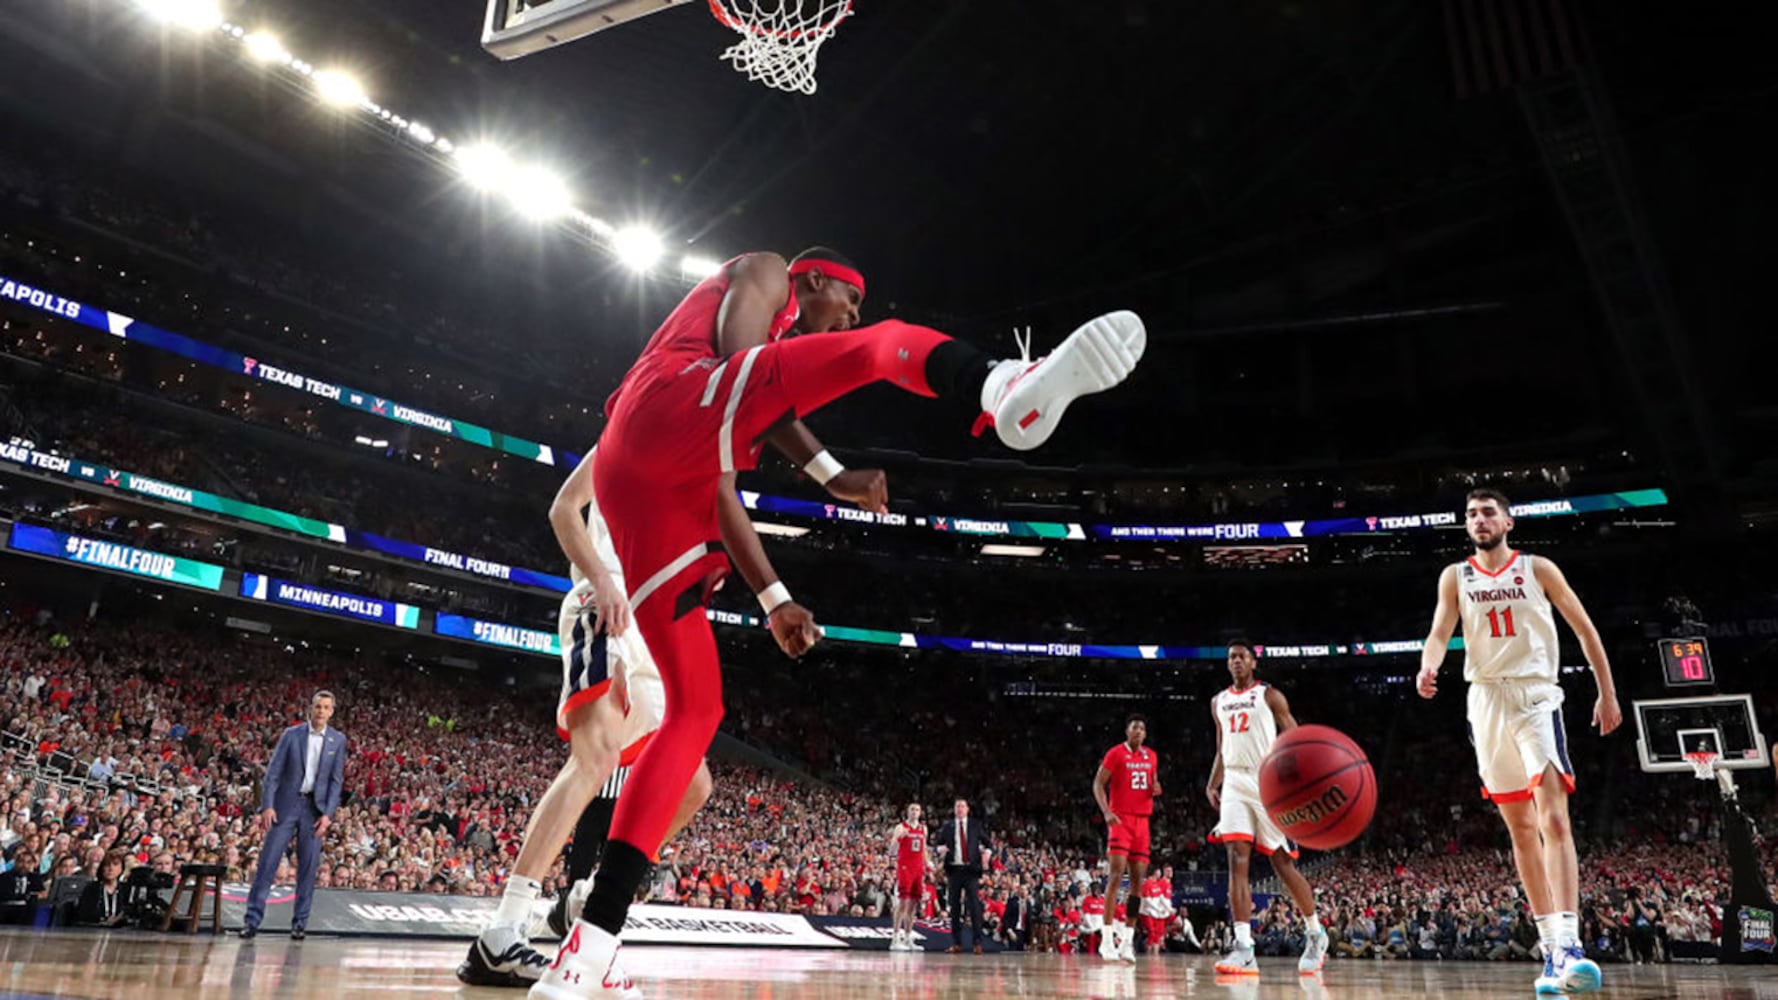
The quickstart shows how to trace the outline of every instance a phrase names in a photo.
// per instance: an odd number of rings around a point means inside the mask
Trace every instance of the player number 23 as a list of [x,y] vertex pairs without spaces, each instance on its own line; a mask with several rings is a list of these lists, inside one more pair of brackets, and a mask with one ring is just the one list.
[[1130,788],[1133,790],[1144,790],[1150,787],[1150,775],[1145,771],[1130,771]]

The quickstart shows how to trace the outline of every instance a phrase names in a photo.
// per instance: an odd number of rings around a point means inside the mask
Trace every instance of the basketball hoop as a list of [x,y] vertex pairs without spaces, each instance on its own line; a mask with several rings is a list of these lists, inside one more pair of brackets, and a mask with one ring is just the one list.
[[741,35],[741,40],[727,48],[720,57],[753,80],[783,91],[813,94],[816,90],[815,68],[818,48],[833,35],[841,22],[853,13],[852,0],[708,0],[714,18]]
[[1715,763],[1719,755],[1711,751],[1686,752],[1685,757],[1692,767],[1696,778],[1700,780],[1709,780],[1714,777]]

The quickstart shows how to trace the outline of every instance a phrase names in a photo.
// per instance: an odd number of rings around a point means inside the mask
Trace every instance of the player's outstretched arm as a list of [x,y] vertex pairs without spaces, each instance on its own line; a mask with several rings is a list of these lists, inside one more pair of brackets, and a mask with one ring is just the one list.
[[731,472],[722,477],[718,490],[718,518],[724,545],[748,586],[759,596],[775,639],[786,654],[798,659],[820,639],[820,632],[810,612],[792,599],[768,559],[754,527],[735,489],[735,476]]
[[1300,724],[1295,720],[1285,696],[1276,688],[1268,685],[1265,694],[1265,699],[1274,716],[1277,731],[1280,735],[1296,727]]
[[569,560],[593,586],[596,611],[595,632],[601,624],[612,636],[622,636],[630,626],[631,612],[628,598],[599,558],[589,535],[582,511],[594,501],[593,466],[597,448],[589,450],[563,483],[549,508],[548,517],[558,543]]
[[1594,673],[1599,693],[1592,722],[1604,736],[1621,725],[1622,715],[1615,693],[1615,686],[1606,651],[1599,633],[1578,597],[1559,568],[1547,558],[1538,557],[1533,560],[1533,573],[1548,599],[1561,613],[1582,644],[1584,654]]
[[1437,694],[1437,674],[1447,654],[1449,641],[1460,618],[1457,568],[1449,565],[1441,575],[1438,585],[1438,596],[1432,625],[1422,651],[1422,662],[1416,685],[1421,697],[1430,699]]
[[879,469],[847,469],[833,457],[800,419],[789,417],[772,426],[763,436],[766,441],[828,491],[833,498],[853,503],[863,509],[878,513],[887,513],[887,490],[885,473]]
[[1221,720],[1216,711],[1214,699],[1211,706],[1213,726],[1216,736],[1216,751],[1212,770],[1206,788],[1207,797],[1214,808],[1220,808],[1220,789],[1224,775],[1222,752],[1223,738]]
[[1097,770],[1092,786],[1093,796],[1108,826],[1118,824],[1120,819],[1110,806],[1107,791],[1111,777],[1111,772],[1102,764]]

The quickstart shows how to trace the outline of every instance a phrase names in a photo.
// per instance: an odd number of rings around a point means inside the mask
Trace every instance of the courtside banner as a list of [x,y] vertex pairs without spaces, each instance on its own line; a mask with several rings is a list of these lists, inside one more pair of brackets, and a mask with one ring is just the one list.
[[[468,938],[477,935],[498,910],[499,897],[317,889],[306,930],[322,934]],[[643,904],[632,907],[623,934],[625,946],[655,944],[842,949],[846,942],[816,930],[806,918],[792,915]],[[273,885],[260,929],[270,932],[288,931],[295,902],[295,886]],[[230,883],[223,885],[223,924],[231,930],[243,926],[250,884]],[[533,905],[533,921],[541,936],[548,935],[542,924],[553,902],[540,900]]]
[[406,629],[418,628],[420,609],[412,605],[347,593],[245,572],[240,583],[240,597],[280,604],[337,616],[378,623]]
[[[842,916],[810,916],[805,919],[815,929],[840,940],[851,950],[889,951],[894,932],[891,919],[886,917],[873,918]],[[937,921],[915,920],[913,932],[915,942],[928,952],[943,952],[952,945],[953,941],[948,925]],[[982,942],[984,952],[993,953],[1003,951],[1004,947],[997,941],[984,938]]]
[[556,464],[552,447],[495,431],[272,364],[135,320],[122,314],[87,305],[0,275],[0,297],[70,320],[130,342],[142,344],[256,380],[274,383],[388,420],[424,429],[548,465]]
[[55,559],[176,584],[214,591],[220,590],[224,571],[222,566],[165,554],[21,523],[14,523],[7,543],[13,549]]

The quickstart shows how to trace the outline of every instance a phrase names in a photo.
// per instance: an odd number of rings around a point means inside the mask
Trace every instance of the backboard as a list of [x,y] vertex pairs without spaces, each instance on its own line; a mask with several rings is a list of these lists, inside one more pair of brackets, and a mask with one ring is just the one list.
[[1637,746],[1641,770],[1652,773],[1692,771],[1692,767],[1684,754],[1699,750],[1710,750],[1720,755],[1714,766],[1719,770],[1754,769],[1769,766],[1767,742],[1758,728],[1751,695],[1720,695],[1636,701],[1633,706],[1638,733]]
[[482,41],[484,48],[502,59],[511,60],[584,37],[588,35],[693,0],[490,0]]

